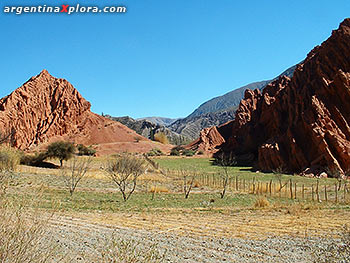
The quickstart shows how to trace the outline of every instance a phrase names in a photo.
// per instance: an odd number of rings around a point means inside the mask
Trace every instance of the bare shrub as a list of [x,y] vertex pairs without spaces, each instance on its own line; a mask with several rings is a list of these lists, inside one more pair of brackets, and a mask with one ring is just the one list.
[[101,241],[98,243],[102,243],[102,246],[97,249],[100,258],[98,262],[107,263],[156,263],[165,262],[166,251],[161,253],[156,243],[147,244],[147,246],[143,245],[139,242],[131,240],[125,240],[117,237],[114,233],[111,237]]
[[159,142],[163,144],[169,144],[169,141],[165,133],[163,132],[159,132],[154,135],[154,140]]
[[223,198],[224,198],[231,175],[229,173],[229,167],[233,166],[237,164],[235,156],[232,153],[228,154],[224,154],[223,152],[221,153],[215,157],[215,161],[214,162],[221,167],[223,172],[219,174],[222,180],[222,190],[220,193],[220,197]]
[[115,182],[119,189],[122,195],[124,201],[127,201],[133,193],[135,191],[137,183],[137,179],[146,172],[145,161],[142,159],[128,154],[124,154],[111,159],[110,159],[102,169],[106,172],[113,182]]
[[43,213],[37,210],[30,210],[26,205],[3,199],[0,204],[0,262],[23,263],[36,263],[47,262],[54,257],[63,259],[56,254],[56,246],[49,237],[47,227],[48,217],[43,216]]
[[196,178],[196,174],[185,170],[181,170],[180,172],[182,176],[183,180],[183,189],[185,197],[186,200],[188,198],[191,191],[193,187],[195,176]]
[[69,190],[71,196],[72,196],[77,186],[81,180],[86,174],[90,168],[91,163],[92,161],[91,157],[87,158],[81,158],[79,159],[75,156],[69,161],[67,166],[62,168],[61,169],[60,173],[62,177],[64,180],[66,186]]

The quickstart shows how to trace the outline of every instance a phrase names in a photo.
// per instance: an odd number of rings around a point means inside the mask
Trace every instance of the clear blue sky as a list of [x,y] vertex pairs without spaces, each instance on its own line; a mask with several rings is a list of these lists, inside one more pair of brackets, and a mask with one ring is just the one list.
[[30,0],[2,0],[1,9],[6,5],[27,5],[40,3],[50,5],[73,4],[78,2],[82,5],[94,4],[99,6],[112,5],[125,5],[129,11],[125,14],[73,15],[61,15],[25,14],[18,16],[1,12],[0,17],[1,60],[0,64],[1,80],[0,98],[7,95],[31,77],[46,68],[53,76],[65,78],[73,84],[88,101],[92,102],[92,110],[97,113],[103,112],[116,116],[128,115],[134,117],[150,116],[183,117],[189,114],[204,101],[232,90],[248,83],[273,78],[290,66],[301,61],[314,46],[319,44],[331,35],[331,29],[336,29],[343,19],[350,16],[350,0],[326,0],[264,1],[222,0],[218,1],[196,0],[96,0],[64,1],[48,0],[44,1]]

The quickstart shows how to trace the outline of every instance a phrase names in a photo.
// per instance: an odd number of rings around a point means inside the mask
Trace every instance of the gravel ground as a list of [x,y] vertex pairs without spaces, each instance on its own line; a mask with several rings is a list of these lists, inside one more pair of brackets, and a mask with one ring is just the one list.
[[309,247],[326,246],[328,241],[318,238],[310,238],[306,239],[287,237],[270,237],[265,239],[259,240],[221,238],[217,239],[205,237],[177,235],[169,232],[160,232],[140,230],[103,224],[95,224],[79,218],[63,217],[50,219],[50,235],[58,245],[62,253],[67,253],[70,255],[74,255],[70,262],[99,262],[96,259],[96,248],[103,246],[102,240],[109,239],[113,233],[115,237],[127,240],[132,240],[138,242],[140,246],[148,248],[152,244],[157,244],[158,249],[162,252],[166,251],[166,262],[270,262],[313,262]]

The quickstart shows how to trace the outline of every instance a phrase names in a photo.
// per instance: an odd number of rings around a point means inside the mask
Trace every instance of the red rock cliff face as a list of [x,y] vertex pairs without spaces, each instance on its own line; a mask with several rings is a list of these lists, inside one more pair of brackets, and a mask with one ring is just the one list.
[[[14,146],[20,149],[27,150],[32,149],[38,145],[44,143],[59,139],[69,140],[77,143],[92,144],[99,144],[117,142],[133,142],[135,137],[139,137],[136,133],[125,126],[117,122],[109,120],[90,111],[90,103],[84,99],[76,89],[66,80],[53,77],[44,69],[40,74],[30,79],[22,86],[6,97],[0,100],[0,130],[9,130],[14,128]],[[144,138],[143,141],[149,141]]]
[[231,134],[221,148],[222,151],[235,153],[242,164],[255,164],[261,169],[267,171],[282,168],[290,172],[300,172],[309,167],[321,170],[326,168],[343,173],[350,171],[350,19],[346,19],[341,24],[338,30],[334,31],[329,39],[310,52],[304,62],[298,66],[292,78],[282,77],[267,86],[262,93],[257,90],[247,90],[244,98],[241,102],[234,121],[230,123],[232,127]]

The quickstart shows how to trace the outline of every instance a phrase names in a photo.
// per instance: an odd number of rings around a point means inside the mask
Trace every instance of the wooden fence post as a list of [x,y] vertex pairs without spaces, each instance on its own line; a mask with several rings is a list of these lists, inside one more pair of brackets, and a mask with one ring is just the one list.
[[253,184],[252,182],[253,186],[253,194],[255,194],[255,176],[253,179]]
[[325,200],[327,203],[328,199],[327,190],[327,185],[324,186],[325,196]]
[[319,180],[317,180],[316,191],[316,195],[318,203],[320,201],[319,190]]
[[336,182],[335,184],[335,201],[337,204],[338,200],[338,186]]
[[295,183],[294,186],[294,199],[297,199],[297,183]]
[[314,185],[312,185],[312,201],[314,201]]
[[292,179],[289,180],[290,188],[290,198],[293,199],[293,188]]

